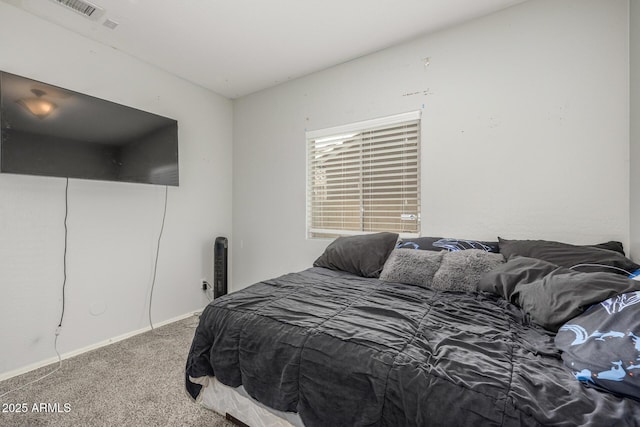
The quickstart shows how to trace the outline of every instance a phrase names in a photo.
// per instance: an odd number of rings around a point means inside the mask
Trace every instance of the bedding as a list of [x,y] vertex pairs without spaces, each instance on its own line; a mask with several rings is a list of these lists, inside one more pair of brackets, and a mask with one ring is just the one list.
[[499,243],[496,241],[491,242],[487,241],[481,241],[470,239],[453,238],[431,237],[417,237],[415,238],[402,239],[397,246],[398,248],[415,249],[433,251],[459,251],[471,249],[478,249],[493,253],[499,253]]
[[504,262],[504,257],[500,254],[493,253],[478,249],[470,249],[470,250],[446,252],[443,257],[441,265],[434,276],[431,288],[439,290],[446,290],[465,291],[472,292],[477,290],[477,284],[482,276]]
[[628,275],[637,270],[640,266],[624,256],[621,243],[613,241],[594,245],[581,246],[560,242],[540,240],[509,240],[498,237],[500,251],[507,260],[514,256],[521,256],[539,259],[567,268],[580,268],[590,272],[600,271],[624,275]]
[[478,249],[472,249],[456,251],[427,251],[402,248],[396,248],[391,253],[386,262],[380,275],[380,280],[410,284],[442,290],[476,291],[477,283],[482,275],[505,261],[504,257],[500,254]]
[[409,284],[426,287],[431,284],[435,275],[440,268],[444,252],[424,251],[417,251],[412,249],[398,248],[392,251],[386,262],[380,275],[380,279],[385,281]]
[[348,272],[365,277],[379,277],[385,263],[395,246],[399,236],[395,233],[383,232],[371,234],[340,237],[329,244],[321,256],[316,259],[313,265],[316,267],[323,267],[335,270]]
[[566,365],[578,380],[588,386],[640,400],[640,290],[617,295],[590,307],[582,314],[572,319],[561,327],[555,338],[556,346],[563,352],[562,357]]
[[640,283],[618,274],[602,272],[589,273],[579,272],[538,259],[515,256],[507,262],[484,275],[478,283],[478,290],[495,293],[519,306],[529,315],[534,322],[554,332],[565,322],[580,314],[588,307],[615,295],[640,289]]
[[[555,333],[531,322],[531,315],[509,300],[520,301],[519,295],[528,285],[512,287],[504,277],[496,276],[493,291],[506,290],[505,297],[492,292],[452,292],[359,276],[348,272],[314,267],[307,270],[264,281],[213,301],[203,312],[187,360],[185,386],[191,398],[198,399],[206,378],[215,376],[219,382],[232,387],[242,386],[251,397],[275,410],[298,413],[306,426],[492,425],[501,426],[542,425],[637,425],[640,418],[640,405],[637,401],[583,386],[563,364],[560,351],[554,344]],[[512,272],[511,266],[501,271],[508,276],[529,277],[525,271]],[[550,275],[558,266],[541,264],[537,268]],[[598,285],[609,286],[604,277]],[[507,267],[509,261],[495,268]]]
[[206,408],[224,416],[229,420],[236,419],[251,427],[305,427],[297,413],[277,411],[262,404],[249,396],[242,386],[234,388],[225,385],[220,382],[214,377],[207,377],[203,384],[203,387],[198,398],[200,404]]

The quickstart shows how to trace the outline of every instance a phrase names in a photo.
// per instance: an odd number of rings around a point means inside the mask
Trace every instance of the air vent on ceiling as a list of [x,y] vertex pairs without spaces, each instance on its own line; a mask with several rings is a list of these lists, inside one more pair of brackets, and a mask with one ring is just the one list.
[[116,22],[110,19],[106,19],[103,23],[104,26],[112,30],[116,28],[119,24]]
[[98,19],[104,12],[104,9],[96,5],[84,0],[51,0],[87,17],[94,20]]

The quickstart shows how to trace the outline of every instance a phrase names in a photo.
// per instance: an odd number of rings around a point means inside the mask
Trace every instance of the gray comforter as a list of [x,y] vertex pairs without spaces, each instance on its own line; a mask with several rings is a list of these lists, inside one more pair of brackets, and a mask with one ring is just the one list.
[[186,365],[186,389],[195,399],[202,387],[191,380],[206,376],[215,376],[223,383],[233,387],[242,385],[253,398],[274,409],[298,412],[306,426],[432,426],[587,425],[637,425],[640,419],[640,403],[583,387],[564,366],[553,342],[554,334],[528,322],[528,317],[517,307],[500,297],[487,293],[440,292],[420,287],[365,278],[321,268],[312,268],[260,283],[215,300],[204,311],[194,338]]

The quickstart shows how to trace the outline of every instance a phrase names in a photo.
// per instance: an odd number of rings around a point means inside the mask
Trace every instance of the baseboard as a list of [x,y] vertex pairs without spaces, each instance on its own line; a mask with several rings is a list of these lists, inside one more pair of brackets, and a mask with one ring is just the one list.
[[[132,337],[152,330],[151,326],[146,327],[130,332],[78,349],[62,354],[61,355],[61,359],[63,360],[103,347]],[[53,357],[10,371],[0,374],[0,382],[8,379],[46,366],[58,362],[58,357]],[[195,315],[199,314],[201,310],[196,311],[185,314],[160,322],[154,324],[154,330],[162,326],[182,320]]]

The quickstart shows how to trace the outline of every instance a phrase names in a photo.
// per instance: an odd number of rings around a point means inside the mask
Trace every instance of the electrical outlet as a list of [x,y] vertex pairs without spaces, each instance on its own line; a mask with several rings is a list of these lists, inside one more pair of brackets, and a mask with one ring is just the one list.
[[203,291],[206,291],[207,290],[209,285],[207,281],[204,278],[201,282],[201,286]]

